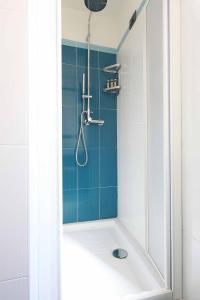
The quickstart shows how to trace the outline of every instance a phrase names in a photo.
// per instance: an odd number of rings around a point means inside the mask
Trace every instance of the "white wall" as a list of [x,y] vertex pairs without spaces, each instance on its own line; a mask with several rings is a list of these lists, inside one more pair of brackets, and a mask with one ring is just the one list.
[[199,133],[200,129],[200,58],[200,42],[199,38],[200,18],[200,2],[197,0],[183,0],[182,3],[182,188],[183,210],[183,284],[184,300],[198,300],[200,296],[200,286],[199,282],[200,274],[200,185],[199,181],[200,175],[200,137]]
[[144,11],[137,21],[134,27],[127,38],[119,52],[118,61],[122,67],[120,72],[121,84],[122,88],[118,100],[118,176],[118,213],[120,221],[124,224],[129,231],[145,250],[146,246],[146,200],[145,189],[146,181],[145,177],[146,173],[146,94],[146,32],[146,13]]
[[27,144],[27,115],[28,111],[27,104],[27,90],[28,84],[27,77],[28,73],[27,62],[28,49],[27,36],[27,13],[25,1],[21,0],[11,1],[0,0],[0,45],[0,101],[1,105],[0,112],[0,187],[1,194],[0,197],[0,299],[5,300],[28,300],[28,227],[27,220],[28,216],[27,193],[27,171],[28,173],[27,160],[28,151]]

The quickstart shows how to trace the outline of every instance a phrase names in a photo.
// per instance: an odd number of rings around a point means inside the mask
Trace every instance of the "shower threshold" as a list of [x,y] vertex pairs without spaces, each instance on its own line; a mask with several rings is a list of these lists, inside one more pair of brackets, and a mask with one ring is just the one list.
[[[150,263],[142,253],[130,238],[128,234],[121,224],[116,218],[111,220],[89,222],[64,225],[62,249],[62,300],[135,300],[140,299],[163,300],[172,300],[171,292],[165,289],[163,282]],[[129,255],[124,259],[116,259],[112,254],[114,249],[125,248]]]

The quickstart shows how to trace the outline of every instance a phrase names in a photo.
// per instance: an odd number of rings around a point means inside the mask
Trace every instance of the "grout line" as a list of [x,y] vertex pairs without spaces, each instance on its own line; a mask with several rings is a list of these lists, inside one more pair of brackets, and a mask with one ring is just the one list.
[[[99,171],[98,169],[99,173],[99,221],[101,217],[101,194],[100,190],[101,182],[100,175],[101,177],[101,170],[100,172],[101,166],[100,150],[101,148],[101,131],[100,127],[98,128],[99,132],[99,149],[98,153],[99,157]],[[98,71],[98,80],[99,96],[99,120],[101,116],[100,117],[101,101],[101,88],[100,75],[100,71]],[[98,66],[100,66],[100,56],[98,51]]]
[[[116,145],[115,147],[109,147],[111,146],[107,147],[99,147],[89,146],[88,148],[91,150],[98,150],[99,148],[105,150],[117,150],[117,149]],[[74,147],[69,147],[63,146],[62,149],[69,150],[74,150]]]
[[4,8],[0,8],[0,12],[3,13],[14,13],[18,15],[25,15],[26,11],[26,10],[25,8],[21,8],[19,9],[15,8],[3,7]]
[[[78,78],[78,65],[77,67],[78,59],[78,51],[76,46],[76,106],[77,104],[76,110],[77,114],[76,118],[77,126],[76,124],[77,128],[77,137],[78,139],[79,123],[78,125],[79,121],[79,115],[78,117],[79,109],[79,105],[78,107],[79,99],[79,95]],[[76,220],[78,223],[79,215],[79,194],[78,190],[79,182],[79,175],[78,177],[79,172],[77,162],[76,164],[76,183],[77,189],[76,193],[77,201],[77,213],[76,211],[77,216]],[[76,145],[75,146],[76,148]]]
[[73,64],[62,62],[62,66],[63,65],[67,67],[72,67],[76,68],[77,66],[76,62],[75,64]]
[[28,276],[18,276],[20,277],[15,277],[4,280],[2,280],[1,279],[0,284],[8,283],[12,281],[25,280],[29,279],[28,278]]
[[[119,110],[118,108],[119,104],[118,99],[116,94],[116,186],[117,184],[116,193],[116,217],[118,217],[119,213],[118,215],[119,210],[118,199],[118,187],[119,189],[118,184],[118,115]],[[118,74],[118,80],[121,85],[120,81],[122,79],[120,78],[120,74]],[[118,52],[116,55],[116,63],[118,63]]]
[[[91,45],[91,50],[96,51],[98,51],[110,54],[117,54],[117,50],[118,49],[114,48],[103,46],[92,44]],[[74,41],[66,39],[62,39],[62,45],[64,46],[68,46],[75,47],[83,49],[87,49],[87,43]]]
[[76,61],[75,59],[76,63],[76,68],[78,65],[78,49],[79,48],[75,47],[76,53]]
[[103,189],[116,188],[119,186],[102,186],[99,188]]
[[[75,67],[80,68],[86,69],[87,67],[87,65],[72,64],[68,63],[62,62],[62,65],[77,68]],[[94,70],[98,70],[102,71],[103,69],[91,66],[90,68]]]
[[105,186],[101,187],[97,186],[96,187],[92,187],[80,188],[75,188],[63,189],[64,192],[70,191],[74,191],[79,190],[79,191],[83,190],[87,190],[100,189],[98,188],[103,189],[118,188],[118,186]]
[[[117,111],[120,109],[112,108],[103,108],[100,110],[105,111],[114,111],[112,112]],[[65,108],[74,108],[74,105],[69,105],[63,104],[62,107]],[[92,110],[99,110],[99,108],[95,108]],[[143,125],[143,123],[135,123],[139,125],[141,125],[139,124]],[[63,88],[63,90],[66,90],[66,88]]]
[[6,147],[11,147],[12,148],[13,147],[26,148],[30,147],[28,145],[28,143],[26,144],[0,144],[0,147],[3,147],[1,148]]

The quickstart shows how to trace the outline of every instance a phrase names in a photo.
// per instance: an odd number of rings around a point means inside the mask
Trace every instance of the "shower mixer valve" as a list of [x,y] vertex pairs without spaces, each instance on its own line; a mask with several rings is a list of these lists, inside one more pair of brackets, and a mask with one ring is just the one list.
[[104,121],[102,120],[96,120],[91,117],[91,115],[94,113],[92,112],[91,111],[89,115],[87,110],[86,112],[85,110],[84,115],[85,113],[85,121],[84,119],[83,124],[87,126],[91,124],[97,125],[101,126],[104,125]]

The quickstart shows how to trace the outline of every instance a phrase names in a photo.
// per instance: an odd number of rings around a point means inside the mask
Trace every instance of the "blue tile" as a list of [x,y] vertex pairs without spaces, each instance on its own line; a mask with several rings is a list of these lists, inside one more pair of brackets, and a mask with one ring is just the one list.
[[76,106],[77,104],[77,80],[76,67],[71,66],[67,65],[62,65],[62,104],[68,106]]
[[101,110],[100,113],[100,118],[105,122],[103,126],[100,129],[100,147],[103,148],[108,147],[113,148],[117,147],[117,111],[115,110]]
[[117,149],[107,148],[101,148],[100,151],[100,187],[113,187],[117,186]]
[[75,149],[71,149],[71,148],[69,149],[63,149],[63,189],[65,190],[72,189],[76,189],[77,187],[77,167],[75,159]]
[[62,48],[62,62],[68,64],[76,65],[76,60],[77,48],[75,47],[63,45]]
[[[85,66],[85,68],[88,64],[88,53],[87,49],[79,48],[78,47],[77,58],[77,62],[78,66]],[[98,68],[99,66],[99,56],[98,51],[91,50],[90,59],[90,64],[92,68]]]
[[90,221],[99,219],[99,189],[97,188],[93,189],[86,189],[78,190],[78,221],[82,222],[83,221]]
[[64,65],[63,63],[62,68],[62,88],[67,90],[70,91],[76,91],[77,89],[77,80],[76,67],[74,66],[68,65]]
[[113,218],[117,217],[117,188],[115,187],[113,188],[101,188],[100,191],[100,218],[103,219]]
[[63,223],[69,223],[76,222],[77,220],[77,190],[69,190],[63,192]]
[[[99,148],[88,148],[88,164],[84,167],[78,167],[78,188],[89,188],[98,187],[99,183]],[[85,156],[85,153],[83,148],[81,148],[79,152],[80,157],[81,161],[83,161]]]
[[62,92],[62,105],[70,107],[77,107],[77,90],[75,90],[63,89]]
[[99,92],[100,86],[100,77],[99,70],[95,69],[92,69],[91,72],[91,93],[92,97],[91,102],[91,108],[94,109],[98,109],[99,107],[99,100],[100,96]]
[[77,143],[77,125],[78,121],[77,112],[77,108],[75,107],[63,107],[62,112],[63,110],[62,120],[63,124],[62,128],[63,130],[62,135],[63,141],[63,147],[66,148],[75,148]]
[[88,54],[87,49],[79,48],[77,50],[77,65],[80,66],[84,66],[86,67],[88,63],[87,60],[88,62]]
[[108,109],[117,109],[117,96],[116,94],[108,93],[104,92],[104,88],[105,88],[107,81],[108,80],[115,78],[113,74],[106,73],[102,71],[100,73],[100,104],[101,108]]
[[99,68],[99,52],[94,50],[91,50],[91,59],[90,57],[91,67],[94,68]]
[[107,66],[111,65],[116,64],[117,60],[116,59],[116,54],[107,53],[103,52],[99,52],[99,65],[101,69]]

